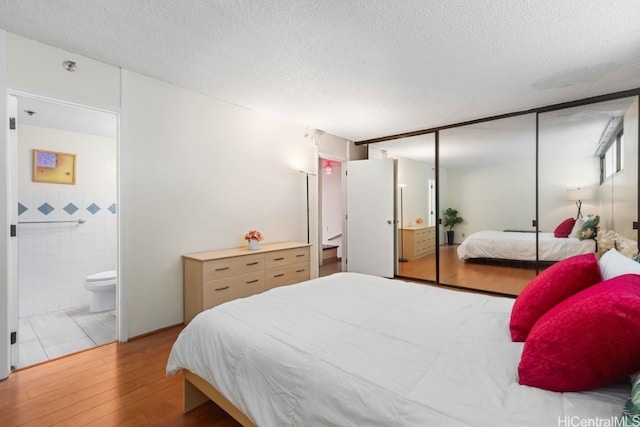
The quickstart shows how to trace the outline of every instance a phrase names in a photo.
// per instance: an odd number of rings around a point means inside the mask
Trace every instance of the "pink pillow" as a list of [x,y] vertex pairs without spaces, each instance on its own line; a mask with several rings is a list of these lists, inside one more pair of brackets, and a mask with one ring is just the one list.
[[640,370],[640,295],[640,275],[628,274],[599,283],[568,298],[541,317],[532,330],[525,344],[518,370],[520,384],[561,392],[570,391],[584,391],[606,386]]
[[511,313],[510,326],[512,341],[525,341],[532,327],[540,317],[553,307],[568,297],[602,280],[597,260],[593,253],[588,253],[567,258],[550,266],[529,282],[516,299]]
[[567,238],[572,231],[576,221],[576,219],[572,218],[568,218],[558,225],[554,231],[554,236],[557,238]]

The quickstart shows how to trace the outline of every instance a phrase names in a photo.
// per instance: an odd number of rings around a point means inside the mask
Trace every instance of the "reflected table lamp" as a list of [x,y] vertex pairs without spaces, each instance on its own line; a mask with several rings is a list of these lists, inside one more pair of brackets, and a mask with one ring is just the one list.
[[578,209],[576,219],[582,218],[583,216],[581,212],[581,206],[583,200],[590,200],[594,198],[594,193],[593,189],[589,188],[579,188],[575,189],[571,189],[567,190],[567,200],[575,201],[576,205]]

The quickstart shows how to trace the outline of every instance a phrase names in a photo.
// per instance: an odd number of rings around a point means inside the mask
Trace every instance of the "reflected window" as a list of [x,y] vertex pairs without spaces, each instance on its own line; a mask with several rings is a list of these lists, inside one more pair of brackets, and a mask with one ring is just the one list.
[[624,132],[622,126],[608,142],[604,151],[600,156],[600,167],[601,177],[600,182],[601,184],[614,174],[623,170],[624,162]]

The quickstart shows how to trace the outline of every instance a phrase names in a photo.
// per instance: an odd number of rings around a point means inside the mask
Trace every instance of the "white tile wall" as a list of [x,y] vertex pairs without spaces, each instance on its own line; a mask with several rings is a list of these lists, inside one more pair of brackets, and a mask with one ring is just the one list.
[[[32,221],[49,221],[87,219],[84,224],[71,223],[53,224],[19,224],[18,231],[19,261],[19,316],[22,317],[57,311],[90,303],[91,293],[84,288],[85,278],[91,274],[116,268],[117,228],[116,215],[107,209],[110,205],[116,203],[116,193],[97,193],[60,190],[56,191],[19,191],[19,203],[28,208],[19,217],[19,222]],[[48,214],[41,213],[38,209],[45,202],[55,209]],[[71,202],[80,209],[72,214],[67,213],[63,208]],[[85,209],[93,203],[101,208],[94,214]]]

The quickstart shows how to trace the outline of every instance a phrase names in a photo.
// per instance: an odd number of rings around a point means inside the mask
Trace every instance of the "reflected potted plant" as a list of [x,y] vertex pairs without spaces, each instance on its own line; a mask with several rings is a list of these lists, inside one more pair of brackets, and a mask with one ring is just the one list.
[[464,222],[463,218],[458,215],[458,211],[451,208],[447,208],[444,212],[443,225],[448,228],[447,233],[447,244],[452,245],[454,241],[454,233],[453,229],[455,225]]

